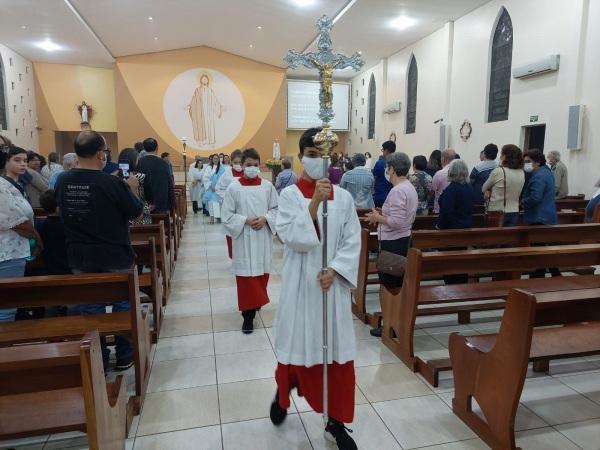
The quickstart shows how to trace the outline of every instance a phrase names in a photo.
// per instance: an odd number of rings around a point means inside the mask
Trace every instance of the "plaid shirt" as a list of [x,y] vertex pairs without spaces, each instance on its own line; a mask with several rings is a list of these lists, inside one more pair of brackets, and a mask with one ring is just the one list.
[[341,179],[340,186],[349,192],[353,197],[356,208],[374,208],[374,203],[373,197],[374,191],[374,177],[370,169],[364,166],[359,166],[345,173]]

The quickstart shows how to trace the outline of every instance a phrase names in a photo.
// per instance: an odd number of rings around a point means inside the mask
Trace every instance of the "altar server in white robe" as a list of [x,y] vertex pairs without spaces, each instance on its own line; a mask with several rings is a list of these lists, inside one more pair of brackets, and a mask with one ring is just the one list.
[[[284,244],[284,255],[281,296],[276,318],[275,350],[278,363],[275,375],[278,389],[270,411],[271,421],[277,426],[285,419],[290,403],[290,390],[297,388],[298,394],[305,397],[311,407],[318,413],[322,413],[323,371],[322,328],[322,291],[328,291],[328,319],[329,341],[328,372],[329,382],[329,421],[325,430],[326,437],[336,442],[339,449],[354,450],[356,446],[343,424],[353,422],[355,381],[354,362],[356,352],[351,305],[351,291],[357,283],[361,228],[351,195],[345,190],[332,185],[323,170],[322,151],[314,147],[313,137],[321,128],[314,128],[306,131],[299,140],[300,156],[305,170],[297,183],[284,189],[280,195],[276,232]],[[328,270],[322,274],[322,205],[328,197]]]
[[200,205],[202,204],[202,196],[204,191],[204,187],[202,181],[204,169],[204,166],[201,159],[197,159],[189,169],[188,177],[191,183],[190,186],[190,195],[192,203],[193,209],[194,214],[197,214],[200,209]]
[[222,207],[222,224],[233,240],[233,271],[236,276],[238,307],[243,317],[242,331],[246,334],[252,333],[254,320],[257,310],[269,302],[267,287],[272,263],[272,244],[278,205],[278,196],[274,187],[270,182],[259,177],[260,156],[254,148],[244,150],[241,157],[244,175],[233,180],[226,191]]
[[[238,149],[231,153],[230,161],[232,165],[224,165],[225,172],[217,184],[215,191],[222,198],[224,198],[228,187],[234,180],[242,177],[244,173],[242,166],[242,151]],[[226,235],[226,241],[229,258],[232,259],[232,240],[231,236],[228,232]]]

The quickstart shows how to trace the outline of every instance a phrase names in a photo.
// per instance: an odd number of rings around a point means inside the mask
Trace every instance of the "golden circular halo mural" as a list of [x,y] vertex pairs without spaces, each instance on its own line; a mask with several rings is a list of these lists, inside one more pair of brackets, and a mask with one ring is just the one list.
[[180,139],[186,137],[188,146],[200,150],[209,150],[225,146],[234,140],[242,130],[245,114],[245,107],[242,94],[233,81],[222,73],[211,69],[203,68],[194,68],[181,73],[172,80],[165,93],[163,101],[163,109],[165,120],[172,133]]

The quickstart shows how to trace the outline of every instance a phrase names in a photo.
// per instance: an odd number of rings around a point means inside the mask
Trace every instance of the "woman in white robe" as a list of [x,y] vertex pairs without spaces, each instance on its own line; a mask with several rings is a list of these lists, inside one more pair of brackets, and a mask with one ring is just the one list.
[[194,215],[200,210],[199,206],[202,202],[202,197],[204,190],[203,182],[202,181],[204,170],[204,166],[201,160],[198,160],[190,167],[188,176],[191,182],[190,187],[190,195],[192,203]]
[[[325,177],[320,156],[321,151],[314,148],[312,138],[319,128],[306,131],[300,141],[302,162],[305,170],[297,184],[285,188],[280,195],[276,232],[285,245],[280,300],[275,323],[275,351],[278,363],[275,377],[278,385],[278,392],[271,408],[271,419],[277,426],[285,417],[285,410],[290,406],[289,393],[295,386],[316,412],[322,412],[322,374],[323,370],[322,327],[323,277],[320,273],[322,265],[322,201],[319,205],[314,221],[310,208],[318,180]],[[332,189],[328,203],[328,274],[333,274],[328,293],[328,327],[329,421],[326,427],[326,436],[335,439],[339,448],[356,449],[355,442],[347,435],[343,423],[352,423],[354,412],[354,360],[356,352],[351,305],[351,291],[357,283],[361,228],[351,195],[343,189],[332,185],[324,178],[319,183],[324,183]]]
[[260,160],[257,152],[253,149],[244,150],[244,177],[233,180],[226,192],[222,208],[222,222],[226,231],[230,234],[233,242],[233,271],[236,276],[238,306],[244,319],[242,331],[247,334],[253,332],[253,322],[257,310],[269,302],[267,286],[271,268],[273,239],[278,203],[278,196],[274,186],[268,181],[258,177]]

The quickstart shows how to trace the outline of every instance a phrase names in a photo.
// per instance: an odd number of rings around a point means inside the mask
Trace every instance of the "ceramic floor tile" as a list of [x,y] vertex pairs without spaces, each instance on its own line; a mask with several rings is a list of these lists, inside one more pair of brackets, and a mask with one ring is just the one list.
[[270,419],[261,419],[249,421],[226,424],[222,424],[224,450],[311,450],[312,447],[299,417],[297,414],[290,414],[283,424],[277,427],[273,426]]
[[447,443],[432,446],[424,447],[423,450],[489,450],[489,447],[480,439],[473,439],[469,440]]
[[564,436],[552,428],[543,428],[539,429],[524,431],[516,433],[516,445],[525,450],[577,450],[580,448],[571,442]]
[[197,428],[138,437],[135,441],[134,450],[217,450],[222,449],[221,429],[219,425]]
[[370,402],[375,402],[424,395],[431,395],[431,389],[424,383],[411,371],[402,363],[397,364],[387,364],[374,366],[360,367],[356,369],[356,381],[361,390]]
[[377,339],[379,338],[372,337],[370,334],[371,327],[357,320],[354,320],[353,323],[355,334],[357,340],[370,339]]
[[459,419],[443,401],[436,396],[432,395],[390,401],[372,404],[404,449],[408,449],[469,439],[477,436]]
[[276,313],[276,311],[270,310],[262,310],[258,313],[261,319],[264,326],[265,327],[272,327],[275,319]]
[[[519,431],[547,427],[547,423],[537,416],[523,404],[519,404],[517,411],[515,423],[515,430]],[[452,400],[455,394],[451,393],[437,394],[451,409],[452,406]],[[482,414],[479,406],[475,400],[473,400],[473,409],[477,414]]]
[[[176,290],[175,293],[181,290],[204,290],[210,287],[207,277],[199,277],[197,278],[173,279],[173,286]],[[177,274],[177,268],[175,272]]]
[[173,302],[168,303],[165,310],[165,317],[179,317],[200,316],[204,316],[211,313],[210,302],[206,299],[201,301]]
[[380,339],[374,340],[356,340],[357,354],[355,361],[355,367],[384,364],[389,363],[395,363],[400,360],[386,347],[382,344]]
[[189,289],[175,290],[177,285],[174,283],[170,292],[168,300],[168,304],[175,303],[180,303],[197,302],[206,304],[210,303],[210,289]]
[[181,359],[194,358],[212,355],[214,354],[213,337],[211,333],[193,335],[176,337],[161,337],[157,345],[157,349],[154,361],[157,362]]
[[[186,265],[184,270],[183,265],[176,270],[172,278],[172,283],[178,283],[191,281],[208,280],[209,276],[209,272],[206,268],[200,269],[189,269]],[[191,283],[194,287],[200,283]]]
[[599,404],[600,404],[600,373],[587,373],[579,375],[560,377],[560,381],[580,393],[584,395],[591,400]]
[[164,317],[160,335],[161,338],[208,333],[212,332],[213,328],[211,314],[200,316],[181,317],[173,316]]
[[196,358],[157,362],[153,364],[148,385],[148,392],[154,392],[188,388],[216,384],[215,360],[213,356]]
[[[351,435],[360,449],[395,450],[402,450],[398,443],[371,405],[356,405],[355,412],[354,422],[347,426],[354,431]],[[301,413],[301,418],[304,424],[314,449],[318,450],[337,448],[324,438],[322,415],[312,412]]]
[[215,277],[211,274],[209,282],[211,289],[230,288],[235,288],[236,286],[235,277],[231,276],[226,276],[222,273],[219,273],[219,277]]
[[217,374],[218,384],[265,378],[273,378],[277,362],[272,349],[264,350],[249,352],[221,355],[216,356]]
[[521,398],[521,402],[534,412],[538,416],[546,422],[552,425],[586,420],[600,417],[600,406],[559,381],[554,379],[544,379],[531,382],[526,382]]
[[7,440],[0,440],[0,450],[16,449],[19,450],[41,450],[44,444],[48,439],[50,435],[43,435],[39,436],[36,436],[19,439]]
[[238,330],[234,331],[215,333],[214,337],[215,345],[215,354],[222,354],[235,353],[271,349],[271,344],[264,329],[256,329],[252,334],[245,334]]
[[559,425],[555,427],[558,431],[580,447],[586,450],[600,450],[600,419],[594,419],[596,420]]
[[[313,411],[312,407],[308,403],[305,397],[300,397],[295,389],[291,391],[291,396],[292,402],[296,408],[300,412],[306,412]],[[355,385],[355,405],[364,404],[368,403],[368,401],[360,389]]]
[[[270,406],[274,398],[276,390],[276,384],[274,378],[270,378],[233,383],[219,384],[219,400],[222,423],[234,422],[269,417]],[[293,405],[288,411],[290,413],[297,412]]]
[[137,435],[139,436],[219,424],[219,413],[217,389],[216,385],[147,394],[143,408]]

